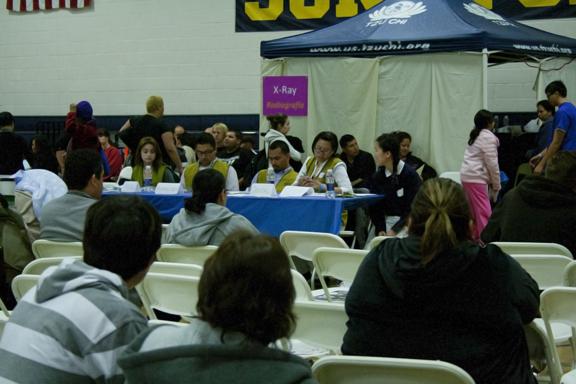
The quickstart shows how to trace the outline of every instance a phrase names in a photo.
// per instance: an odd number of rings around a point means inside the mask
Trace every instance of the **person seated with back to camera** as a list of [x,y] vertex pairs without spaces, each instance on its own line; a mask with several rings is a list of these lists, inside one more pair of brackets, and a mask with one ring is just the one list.
[[538,285],[514,259],[492,244],[482,247],[472,243],[472,221],[469,207],[462,187],[450,179],[432,178],[424,183],[412,201],[408,238],[391,238],[383,241],[364,258],[346,298],[345,307],[349,320],[341,351],[346,355],[376,356],[447,361],[467,371],[477,384],[502,383],[536,384],[530,364],[527,344],[523,326],[529,323],[538,315],[539,303]]
[[146,166],[151,166],[152,170],[152,186],[156,186],[159,182],[174,183],[178,181],[170,168],[163,162],[162,153],[158,144],[154,138],[148,136],[141,139],[138,145],[137,150],[134,156],[134,164],[132,175],[132,180],[138,182],[140,186],[144,186],[144,170]]
[[484,243],[497,242],[533,242],[556,243],[563,245],[569,249],[573,256],[576,256],[576,190],[576,151],[559,151],[551,158],[545,170],[545,176],[530,175],[525,178],[513,189],[507,193],[495,208],[486,226],[481,234],[481,239]]
[[49,383],[83,384],[88,383],[124,383],[123,374],[117,363],[117,359],[124,350],[148,324],[139,307],[130,301],[130,291],[144,279],[160,245],[161,223],[159,215],[153,207],[139,197],[131,196],[114,196],[97,202],[88,209],[83,242],[83,260],[68,259],[44,272],[37,285],[26,293],[12,313],[0,340],[0,382],[28,384]]
[[316,135],[312,144],[312,150],[314,155],[307,158],[300,171],[296,180],[293,185],[312,187],[317,192],[326,192],[326,174],[328,170],[332,170],[335,181],[335,190],[337,194],[352,193],[353,189],[347,172],[345,163],[339,158],[337,153],[338,147],[338,139],[334,133],[327,131],[323,131]]
[[[298,175],[290,165],[290,153],[288,145],[282,141],[278,140],[271,143],[269,149],[269,157],[270,165],[273,169],[275,178],[274,183],[277,193],[281,193],[285,186],[292,185],[296,179]],[[254,177],[251,184],[258,183],[267,183],[267,169],[260,170]]]
[[372,177],[370,184],[370,192],[378,194],[383,194],[386,198],[369,207],[369,214],[374,225],[376,235],[394,236],[401,232],[406,227],[412,201],[422,182],[417,173],[399,158],[399,140],[394,134],[383,134],[376,139],[375,148],[375,157],[378,170]]
[[400,153],[399,151],[400,158],[405,164],[409,166],[425,181],[431,178],[437,177],[437,171],[421,159],[413,155],[410,150],[411,148],[412,138],[410,134],[406,132],[402,131],[396,131],[392,133],[394,133],[397,137],[399,141],[400,145]]
[[[194,148],[198,161],[188,165],[184,170],[181,180],[181,184],[186,191],[193,191],[193,181],[198,172],[207,169],[213,169],[222,174],[225,179],[227,191],[238,191],[239,187],[238,176],[234,168],[223,161],[216,158],[216,142],[213,136],[208,133],[204,132],[197,135]],[[210,130],[214,129],[211,126]]]
[[219,245],[227,235],[238,229],[243,229],[253,233],[258,233],[258,231],[247,218],[232,212],[226,207],[226,199],[225,180],[221,173],[213,169],[204,169],[195,176],[193,182],[193,196],[185,200],[185,206],[178,214],[174,216],[164,235],[163,243],[175,243],[187,246]]
[[68,188],[68,192],[64,195],[50,201],[43,206],[40,218],[40,239],[63,242],[82,242],[87,210],[101,198],[103,187],[103,177],[104,173],[101,158],[98,152],[91,149],[80,149],[71,152],[66,156],[64,173],[63,178]]
[[139,336],[126,351],[119,363],[125,372],[128,383],[191,383],[308,384],[317,383],[312,377],[309,363],[298,357],[274,347],[273,343],[279,339],[289,337],[295,326],[295,317],[292,310],[295,294],[287,255],[277,240],[271,237],[240,231],[227,237],[215,253],[206,261],[198,286],[197,316],[185,327],[166,325],[153,328]]

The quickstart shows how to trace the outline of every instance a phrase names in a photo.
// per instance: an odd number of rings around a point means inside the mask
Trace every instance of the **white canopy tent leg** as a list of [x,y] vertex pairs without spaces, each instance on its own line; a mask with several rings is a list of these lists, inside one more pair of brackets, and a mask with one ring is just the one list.
[[488,58],[489,54],[487,49],[483,49],[482,54],[482,108],[488,110]]

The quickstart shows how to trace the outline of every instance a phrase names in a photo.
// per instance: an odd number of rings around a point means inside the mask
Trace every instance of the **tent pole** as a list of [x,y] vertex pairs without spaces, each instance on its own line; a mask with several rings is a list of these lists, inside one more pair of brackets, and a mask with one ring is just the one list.
[[482,101],[483,105],[482,108],[484,109],[488,109],[488,77],[487,79],[488,73],[488,52],[486,48],[484,48],[482,52],[482,75],[483,79],[482,80]]

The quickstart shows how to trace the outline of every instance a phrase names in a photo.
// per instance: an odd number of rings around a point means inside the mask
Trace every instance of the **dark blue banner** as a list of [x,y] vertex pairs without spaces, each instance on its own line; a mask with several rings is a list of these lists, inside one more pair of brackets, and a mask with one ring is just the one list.
[[[380,4],[393,4],[401,1],[394,0],[240,0],[236,0],[236,32],[304,30],[308,29],[313,30],[332,25],[361,13]],[[576,0],[475,0],[475,2],[505,17],[517,20],[536,19],[571,18],[576,16]]]

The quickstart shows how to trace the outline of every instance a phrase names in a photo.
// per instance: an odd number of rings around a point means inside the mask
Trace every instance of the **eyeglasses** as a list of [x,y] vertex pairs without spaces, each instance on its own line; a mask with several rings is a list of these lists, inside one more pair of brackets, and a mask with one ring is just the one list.
[[330,149],[315,147],[313,152],[326,154],[332,152],[332,150]]

